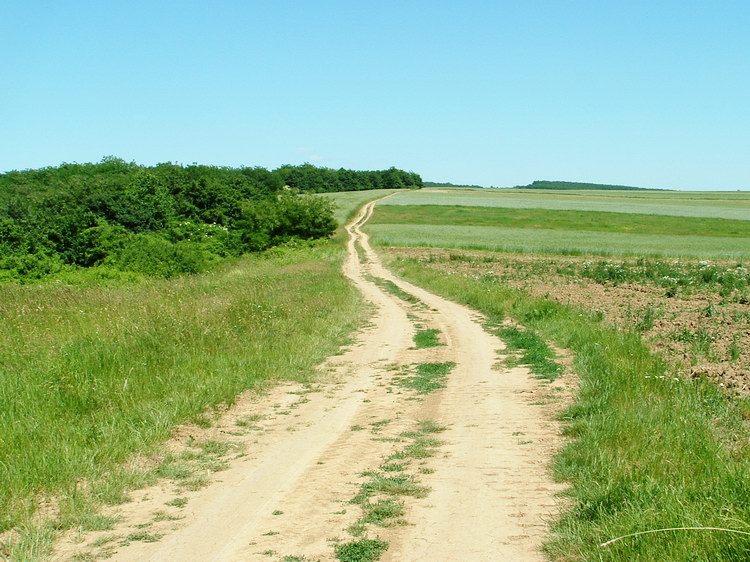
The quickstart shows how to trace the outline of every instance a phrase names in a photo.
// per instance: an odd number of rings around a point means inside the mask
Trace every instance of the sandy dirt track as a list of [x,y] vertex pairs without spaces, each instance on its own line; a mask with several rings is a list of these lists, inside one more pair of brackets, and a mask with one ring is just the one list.
[[[122,562],[282,560],[287,555],[311,560],[334,560],[335,544],[356,540],[346,530],[362,515],[358,506],[350,503],[364,480],[363,472],[377,469],[395,449],[398,436],[414,427],[418,420],[430,419],[446,427],[436,456],[417,463],[420,484],[431,488],[426,498],[404,498],[406,524],[384,528],[369,526],[366,534],[389,542],[382,561],[442,561],[545,560],[540,549],[547,530],[547,523],[557,512],[559,486],[551,481],[547,464],[560,442],[558,425],[552,420],[548,403],[552,387],[533,378],[526,369],[498,366],[504,344],[482,328],[482,318],[471,311],[394,277],[383,265],[360,229],[374,210],[375,202],[367,204],[347,229],[350,235],[344,272],[374,307],[374,317],[350,348],[321,367],[323,382],[311,388],[282,384],[265,397],[245,397],[212,427],[213,437],[228,439],[246,454],[237,455],[226,470],[213,474],[209,485],[197,491],[176,490],[170,482],[134,494],[134,501],[119,508],[120,523],[114,531],[66,538],[56,549],[55,560],[68,560],[84,552]],[[422,396],[394,384],[395,378],[419,363],[455,361],[444,389]],[[413,338],[417,325],[439,330],[442,346],[415,350]],[[416,304],[406,302],[380,288],[372,279],[390,280],[420,301]],[[261,420],[253,431],[237,431],[237,420],[249,415]],[[149,524],[148,529],[161,537],[153,542],[138,540],[133,532]],[[165,507],[176,495],[186,499],[185,507]],[[106,534],[108,546],[95,550]]]

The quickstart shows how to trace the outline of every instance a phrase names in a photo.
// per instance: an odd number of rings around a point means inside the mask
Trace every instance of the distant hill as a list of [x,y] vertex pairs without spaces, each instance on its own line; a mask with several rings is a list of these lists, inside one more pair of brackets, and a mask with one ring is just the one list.
[[455,184],[448,182],[432,182],[424,181],[423,184],[424,187],[428,187],[437,188],[441,187],[456,188],[461,188],[482,189],[486,186],[474,185],[459,184]]
[[646,188],[630,186],[601,184],[578,182],[558,181],[536,180],[530,184],[521,186],[514,186],[514,189],[535,189],[558,190],[641,190],[664,191],[669,191],[665,189]]

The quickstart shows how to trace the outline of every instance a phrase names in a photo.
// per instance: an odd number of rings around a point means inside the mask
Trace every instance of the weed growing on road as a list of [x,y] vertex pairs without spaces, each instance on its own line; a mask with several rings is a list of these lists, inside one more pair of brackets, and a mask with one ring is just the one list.
[[365,264],[369,263],[369,259],[359,240],[358,239],[354,241],[354,246],[358,256],[360,263]]
[[125,542],[135,542],[137,541],[149,543],[159,541],[164,535],[157,533],[153,533],[143,530],[128,534]]
[[396,284],[393,281],[371,276],[368,278],[378,286],[402,300],[413,305],[421,305],[423,304],[418,298],[402,289]]
[[418,329],[414,336],[415,345],[417,349],[436,347],[442,345],[439,338],[440,331],[437,329]]
[[377,539],[361,539],[356,541],[343,544],[337,545],[335,551],[336,558],[341,562],[372,562],[377,561],[380,557],[388,548],[388,543]]
[[[387,547],[387,543],[379,540],[365,537],[368,526],[387,527],[408,524],[403,518],[405,505],[398,498],[410,497],[415,498],[424,498],[430,489],[421,484],[416,475],[407,473],[411,461],[424,459],[433,456],[442,442],[432,436],[446,429],[431,420],[420,420],[414,430],[401,433],[400,438],[410,440],[405,448],[390,455],[377,471],[371,471],[364,474],[368,479],[361,486],[359,492],[350,502],[360,506],[363,514],[349,529],[349,533],[358,539],[353,542],[337,545],[336,556],[341,560],[377,560]],[[372,553],[373,558],[356,558],[354,554],[368,551],[364,546],[380,543],[384,549]],[[351,558],[342,558],[341,552],[345,552]],[[432,473],[431,468],[428,472],[416,471],[420,474]]]
[[447,376],[456,364],[452,362],[447,362],[443,363],[427,363],[417,364],[416,371],[412,376],[397,376],[393,379],[399,386],[413,390],[420,394],[426,394],[445,387]]
[[304,556],[286,556],[281,559],[281,562],[320,562],[318,561],[314,561]]

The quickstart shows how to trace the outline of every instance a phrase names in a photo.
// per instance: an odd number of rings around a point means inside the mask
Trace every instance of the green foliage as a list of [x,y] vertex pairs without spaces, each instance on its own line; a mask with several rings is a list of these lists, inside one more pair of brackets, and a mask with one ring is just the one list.
[[196,243],[188,241],[173,243],[157,235],[143,234],[138,234],[129,238],[127,242],[118,255],[114,257],[114,264],[118,269],[135,272],[151,277],[168,278],[183,274],[192,274],[205,271],[211,263],[209,255]]
[[445,387],[447,376],[456,365],[453,361],[443,363],[426,363],[418,364],[414,374],[406,377],[397,379],[397,385],[414,390],[419,394],[426,394]]
[[388,543],[377,539],[361,539],[356,541],[342,544],[336,546],[335,553],[336,558],[341,562],[374,562],[378,560],[383,552],[388,549]]
[[147,167],[108,156],[97,164],[66,164],[56,167],[0,174],[0,280],[38,281],[77,269],[103,266],[150,276],[164,277],[202,271],[223,259],[299,240],[326,238],[337,229],[333,206],[328,199],[306,195],[299,192],[331,192],[343,189],[370,189],[376,187],[420,187],[421,177],[394,168],[378,172],[359,172],[302,166],[286,166],[274,171],[257,168],[228,168],[196,165],[184,166],[168,163]]
[[277,170],[286,185],[301,191],[312,193],[367,190],[374,189],[386,189],[421,188],[423,184],[421,177],[417,174],[397,169],[393,167],[382,171],[357,171],[341,169],[337,170],[328,168],[316,167],[310,164],[305,164],[298,166],[283,166]]
[[378,286],[409,304],[416,305],[422,304],[418,298],[402,289],[397,284],[390,280],[377,277],[369,277]]
[[417,331],[414,336],[415,347],[419,349],[424,348],[436,347],[441,345],[439,338],[440,333],[438,329],[423,329]]
[[[555,380],[560,374],[562,370],[559,364],[555,362],[555,354],[543,339],[531,330],[523,330],[516,327],[502,327],[498,329],[498,333],[505,342],[509,351],[522,351],[521,357],[511,362],[529,366],[537,377],[550,381]],[[532,314],[525,319],[538,319],[548,315],[546,314]],[[550,309],[546,307],[541,308],[545,311]]]

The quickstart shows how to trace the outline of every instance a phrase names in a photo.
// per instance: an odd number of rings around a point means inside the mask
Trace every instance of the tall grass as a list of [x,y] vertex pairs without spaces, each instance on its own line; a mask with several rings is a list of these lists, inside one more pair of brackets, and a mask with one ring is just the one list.
[[232,402],[240,392],[277,380],[309,380],[314,374],[314,366],[337,350],[356,326],[361,310],[359,297],[339,272],[344,249],[338,244],[329,243],[307,248],[272,251],[263,256],[247,257],[235,264],[214,273],[166,281],[152,280],[135,285],[77,287],[51,284],[34,286],[0,285],[0,532],[29,524],[40,499],[51,495],[65,507],[80,495],[80,481],[91,483],[87,490],[94,499],[116,501],[127,485],[122,463],[135,452],[151,451],[170,434],[172,427],[199,414],[205,407]]
[[580,389],[574,404],[563,414],[570,440],[553,462],[556,476],[570,483],[571,508],[554,524],[554,535],[545,548],[553,560],[652,561],[742,561],[750,559],[750,537],[718,531],[668,531],[625,539],[602,549],[599,545],[612,538],[641,531],[677,527],[718,527],[750,532],[750,452],[747,447],[749,432],[742,419],[740,405],[722,395],[711,383],[699,380],[672,379],[664,362],[649,352],[637,333],[620,331],[602,325],[596,315],[500,285],[494,277],[474,278],[440,272],[416,260],[404,259],[393,262],[394,269],[413,282],[483,312],[491,321],[500,322],[507,314],[544,337],[574,352],[576,371],[580,377]]

